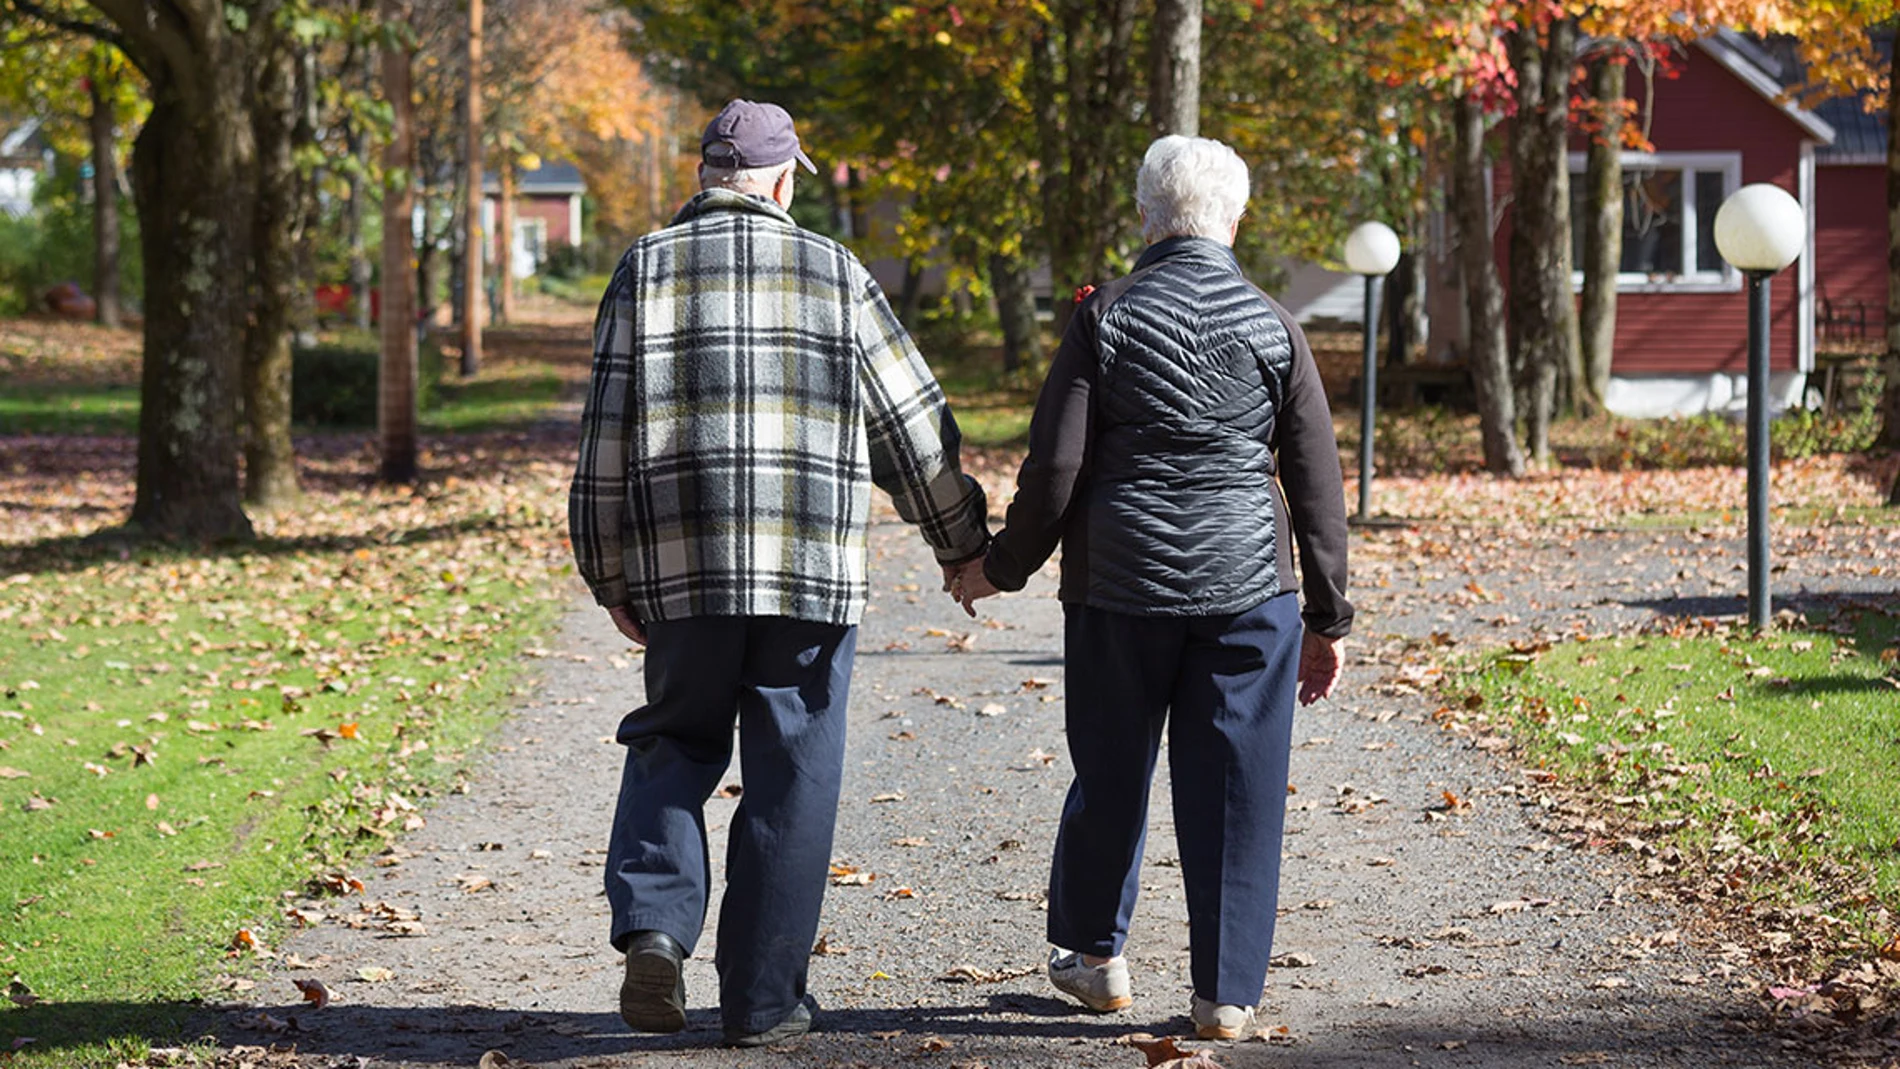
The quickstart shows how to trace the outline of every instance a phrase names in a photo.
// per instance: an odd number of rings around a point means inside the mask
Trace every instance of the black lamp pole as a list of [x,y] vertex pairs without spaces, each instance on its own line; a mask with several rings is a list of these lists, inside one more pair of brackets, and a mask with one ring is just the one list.
[[1359,451],[1359,473],[1357,521],[1364,522],[1370,519],[1371,488],[1373,479],[1373,447],[1377,389],[1377,368],[1375,348],[1379,291],[1379,277],[1374,275],[1365,275],[1361,420]]
[[1769,423],[1768,396],[1770,312],[1770,279],[1773,272],[1762,270],[1746,271],[1749,297],[1749,334],[1747,416],[1748,615],[1750,626],[1758,631],[1766,627],[1771,613],[1769,587]]

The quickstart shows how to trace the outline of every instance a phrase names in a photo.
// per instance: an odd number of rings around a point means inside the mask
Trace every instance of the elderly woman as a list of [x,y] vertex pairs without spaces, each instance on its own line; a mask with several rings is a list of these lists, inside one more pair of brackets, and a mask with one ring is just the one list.
[[[1248,195],[1247,167],[1229,147],[1214,140],[1169,135],[1149,147],[1137,178],[1137,202],[1149,246],[1131,274],[1086,293],[1071,320],[1033,414],[1029,448],[1005,522],[983,561],[955,576],[952,587],[966,604],[999,590],[1018,591],[1061,542],[1069,750],[1076,771],[1057,834],[1049,894],[1050,980],[1098,1013],[1126,1008],[1133,999],[1123,950],[1138,890],[1149,786],[1164,725],[1169,732],[1176,837],[1189,908],[1193,1023],[1200,1038],[1235,1038],[1250,1029],[1272,951],[1295,694],[1306,705],[1330,693],[1340,668],[1336,642],[1349,631],[1353,611],[1345,596],[1347,544],[1342,478],[1328,406],[1312,355],[1290,313],[1243,278],[1230,247]],[[1296,581],[1293,545],[1298,545],[1303,581]]]

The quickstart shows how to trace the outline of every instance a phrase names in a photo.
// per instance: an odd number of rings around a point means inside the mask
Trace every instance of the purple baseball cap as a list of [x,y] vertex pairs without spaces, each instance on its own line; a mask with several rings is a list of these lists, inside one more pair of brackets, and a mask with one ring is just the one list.
[[777,104],[735,99],[727,104],[709,124],[702,137],[702,161],[711,166],[735,169],[770,167],[795,159],[813,174],[817,173],[816,165],[802,152],[791,116]]

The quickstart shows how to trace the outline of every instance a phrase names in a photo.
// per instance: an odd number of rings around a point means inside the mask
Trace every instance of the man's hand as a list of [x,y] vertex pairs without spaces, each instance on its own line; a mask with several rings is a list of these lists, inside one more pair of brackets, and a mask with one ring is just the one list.
[[1341,664],[1337,640],[1324,637],[1307,630],[1304,635],[1297,674],[1299,703],[1304,706],[1330,696],[1339,677]]
[[609,608],[608,613],[612,621],[621,634],[639,646],[645,646],[647,642],[646,628],[632,613],[626,605]]
[[954,568],[946,567],[946,589],[961,605],[969,616],[975,617],[974,602],[982,598],[996,595],[1001,592],[988,581],[983,569],[984,558],[979,557]]

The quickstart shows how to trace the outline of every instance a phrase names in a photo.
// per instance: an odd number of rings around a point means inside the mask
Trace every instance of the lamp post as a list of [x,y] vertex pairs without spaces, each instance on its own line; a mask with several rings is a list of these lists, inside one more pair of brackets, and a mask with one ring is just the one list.
[[1769,419],[1767,389],[1769,373],[1770,277],[1800,256],[1806,241],[1806,216],[1798,201],[1776,185],[1760,183],[1742,187],[1723,202],[1713,224],[1717,248],[1727,262],[1743,271],[1747,280],[1749,305],[1747,415],[1748,614],[1750,626],[1758,630],[1766,627],[1770,614],[1769,575]]
[[1400,242],[1395,232],[1385,224],[1374,221],[1361,224],[1350,233],[1344,245],[1344,259],[1349,270],[1364,277],[1364,329],[1359,466],[1358,508],[1353,520],[1362,523],[1370,520],[1370,499],[1373,474],[1373,446],[1376,400],[1376,336],[1379,280],[1394,269],[1400,256]]

